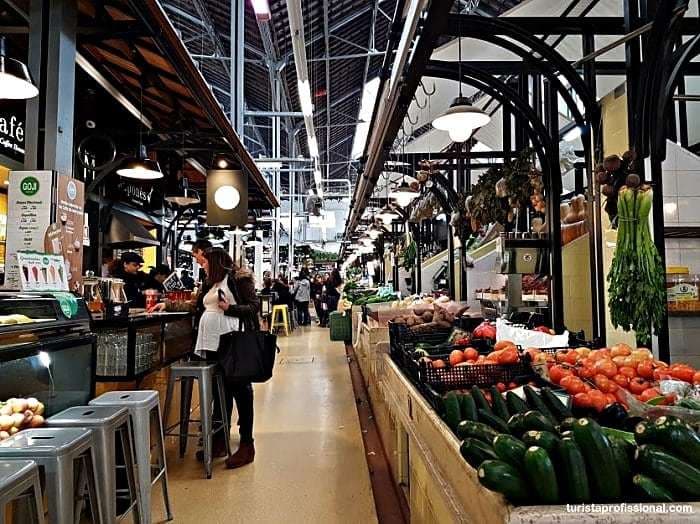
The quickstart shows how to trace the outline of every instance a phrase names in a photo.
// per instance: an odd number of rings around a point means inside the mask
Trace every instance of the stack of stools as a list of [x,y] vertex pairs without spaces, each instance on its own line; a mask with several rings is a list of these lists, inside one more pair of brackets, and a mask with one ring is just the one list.
[[29,501],[28,508],[31,515],[31,522],[38,524],[44,524],[44,514],[38,465],[33,461],[25,460],[11,460],[0,463],[0,523],[4,523],[6,508],[11,502],[25,498]]
[[[168,490],[167,472],[159,398],[157,391],[144,390],[146,391],[114,391],[105,393],[89,402],[89,406],[107,406],[127,408],[129,415],[134,436],[138,486],[139,515],[143,524],[151,524],[151,486],[160,480],[161,484],[167,520],[172,520],[172,515]],[[156,436],[156,464],[151,464],[151,435],[152,429]]]
[[104,513],[103,506],[97,486],[98,478],[94,463],[94,441],[91,430],[80,428],[37,428],[24,430],[0,443],[0,462],[16,459],[34,460],[41,468],[44,474],[48,504],[48,516],[50,524],[73,524],[78,521],[82,510],[82,493],[76,493],[74,479],[77,462],[79,475],[78,487],[82,488],[87,480],[91,513],[95,523],[108,524],[101,518]]
[[82,427],[92,429],[95,446],[95,465],[100,482],[101,498],[104,503],[105,513],[103,517],[104,522],[117,522],[117,435],[119,440],[122,461],[118,467],[125,468],[130,504],[124,515],[133,508],[135,511],[135,521],[139,521],[137,484],[135,467],[134,444],[128,410],[122,407],[114,406],[81,406],[68,409],[51,417],[47,421],[48,427]]
[[[170,375],[167,389],[165,415],[164,419],[167,423],[172,403],[175,383],[179,380],[181,385],[181,399],[180,420],[166,429],[165,436],[179,436],[180,454],[181,459],[186,451],[188,437],[194,437],[200,435],[189,433],[189,423],[201,423],[202,433],[205,473],[208,480],[212,475],[212,450],[213,436],[220,431],[224,432],[225,438],[227,455],[230,456],[229,432],[230,428],[226,406],[223,379],[222,374],[216,372],[217,365],[211,362],[201,361],[194,361],[174,364],[170,368]],[[193,380],[198,381],[201,420],[190,420],[190,414]],[[213,397],[215,385],[221,411],[218,423],[213,420]],[[178,425],[180,431],[170,431]]]

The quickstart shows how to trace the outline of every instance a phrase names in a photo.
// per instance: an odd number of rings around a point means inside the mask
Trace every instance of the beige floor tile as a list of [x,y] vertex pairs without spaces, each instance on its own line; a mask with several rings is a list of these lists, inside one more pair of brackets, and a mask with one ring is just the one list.
[[[174,438],[168,441],[168,462],[173,512],[177,523],[373,523],[377,521],[351,382],[343,345],[329,342],[328,329],[310,327],[299,330],[292,336],[279,338],[280,351],[274,377],[266,384],[255,385],[255,420],[256,458],[254,464],[235,471],[224,470],[222,461],[217,462],[212,480],[205,480],[202,465],[195,461],[193,440],[185,458],[179,459]],[[154,522],[163,520],[158,486],[154,491]],[[234,434],[233,445],[235,450],[237,438]]]

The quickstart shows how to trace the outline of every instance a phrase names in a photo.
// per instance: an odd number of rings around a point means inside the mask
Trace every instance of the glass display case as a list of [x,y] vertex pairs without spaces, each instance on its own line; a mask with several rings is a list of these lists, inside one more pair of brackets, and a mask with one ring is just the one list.
[[94,396],[95,358],[95,337],[90,331],[90,317],[83,300],[67,294],[13,293],[1,292],[0,300],[0,400],[16,397],[35,397],[45,404],[47,417],[70,406],[86,404]]

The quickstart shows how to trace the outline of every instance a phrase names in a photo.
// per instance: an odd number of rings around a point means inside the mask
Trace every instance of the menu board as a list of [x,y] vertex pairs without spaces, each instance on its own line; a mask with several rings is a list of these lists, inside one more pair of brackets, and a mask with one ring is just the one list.
[[52,171],[11,171],[9,176],[7,233],[5,269],[5,289],[20,289],[21,284],[17,257],[17,253],[21,251],[29,251],[42,252],[44,248],[44,237],[51,220],[52,187],[53,175]]
[[21,270],[19,271],[21,287],[21,291],[69,291],[66,269],[66,262],[62,256],[45,253],[27,252],[20,251],[16,254],[18,265]]
[[46,231],[43,251],[56,255],[60,255],[65,260],[67,277],[70,288],[74,290],[79,288],[82,278],[83,245],[84,235],[84,183],[68,176],[59,174],[57,178],[56,205],[56,218]]

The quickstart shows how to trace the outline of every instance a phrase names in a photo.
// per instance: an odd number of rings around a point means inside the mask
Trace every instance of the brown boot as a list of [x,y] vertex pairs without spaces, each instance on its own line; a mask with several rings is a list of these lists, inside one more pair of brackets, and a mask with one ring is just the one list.
[[[226,445],[225,438],[217,436],[213,439],[212,448],[212,457],[213,459],[225,457],[227,456]],[[204,452],[202,448],[196,452],[196,459],[200,462],[204,462]]]
[[229,469],[233,469],[238,468],[253,462],[255,454],[254,444],[252,442],[248,443],[241,443],[238,450],[229,458],[226,461],[226,467]]

